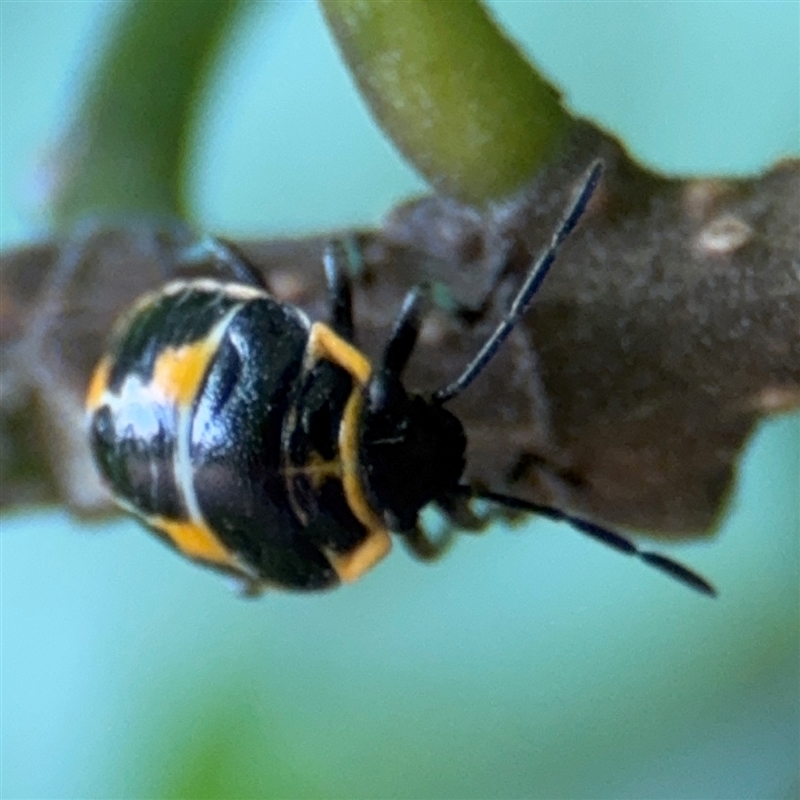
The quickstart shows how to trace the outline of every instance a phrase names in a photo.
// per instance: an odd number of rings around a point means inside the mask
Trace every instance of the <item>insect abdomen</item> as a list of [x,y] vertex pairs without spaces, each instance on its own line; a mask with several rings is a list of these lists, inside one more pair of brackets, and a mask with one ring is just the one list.
[[309,332],[296,311],[267,299],[252,302],[237,315],[221,344],[194,413],[190,442],[194,487],[200,512],[227,547],[240,554],[265,580],[280,585],[306,589],[322,589],[337,581],[336,574],[323,554],[306,538],[304,526],[292,509],[281,469],[281,433],[301,369]]

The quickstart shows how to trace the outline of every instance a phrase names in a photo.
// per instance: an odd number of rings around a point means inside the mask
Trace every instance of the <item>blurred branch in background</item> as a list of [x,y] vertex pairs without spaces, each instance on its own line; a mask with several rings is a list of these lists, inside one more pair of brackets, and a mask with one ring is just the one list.
[[[452,377],[495,318],[526,265],[551,230],[578,176],[595,156],[606,162],[603,188],[543,288],[521,332],[504,348],[487,377],[459,400],[458,411],[470,433],[469,478],[499,491],[509,490],[612,523],[668,535],[707,532],[716,521],[734,478],[737,456],[759,418],[800,405],[800,220],[800,162],[784,161],[762,176],[743,180],[664,178],[635,163],[615,139],[588,122],[567,117],[556,92],[517,52],[476,3],[451,19],[451,5],[423,1],[397,4],[323,4],[349,64],[385,132],[441,194],[400,205],[378,230],[354,232],[364,255],[356,302],[360,344],[371,354],[386,336],[405,292],[414,282],[432,278],[465,304],[479,306],[509,250],[514,254],[514,269],[503,277],[486,318],[453,318],[444,304],[432,313],[410,376],[411,386],[430,387]],[[195,234],[181,224],[155,225],[133,221],[127,226],[98,225],[4,254],[0,282],[0,468],[0,501],[5,508],[36,502],[64,502],[83,514],[108,510],[107,498],[94,477],[82,431],[82,399],[87,377],[115,316],[141,292],[161,282]],[[233,7],[191,3],[192,8],[217,8],[184,21],[185,3],[139,3],[108,45],[109,76],[97,78],[80,118],[85,155],[70,168],[54,206],[57,219],[66,223],[101,209],[118,215],[181,212],[182,149],[194,99],[212,49]],[[323,240],[338,232],[308,239],[241,243],[279,296],[319,313],[323,292],[320,256]],[[190,26],[187,55],[153,68],[147,49],[133,45],[151,24],[160,31],[150,39],[163,57]],[[135,125],[109,122],[126,107],[134,110]],[[143,105],[142,86],[166,88]],[[472,46],[478,70],[466,68]],[[136,80],[111,80],[121,69]],[[184,76],[174,83],[165,78],[173,69]]]
[[186,142],[196,113],[198,93],[207,79],[209,69],[240,4],[238,0],[220,0],[198,3],[191,0],[172,0],[168,3],[148,1],[129,3],[90,76],[71,129],[59,152],[57,186],[50,205],[55,223],[64,229],[92,214],[111,216],[119,214],[184,215],[186,210],[184,199]]

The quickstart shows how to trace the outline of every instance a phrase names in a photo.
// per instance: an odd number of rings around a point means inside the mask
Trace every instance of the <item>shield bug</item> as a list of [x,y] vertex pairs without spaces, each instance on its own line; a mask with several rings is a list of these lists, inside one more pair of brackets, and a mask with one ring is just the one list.
[[478,528],[486,523],[471,513],[470,503],[477,498],[499,507],[567,521],[581,532],[640,559],[701,592],[714,594],[710,584],[690,569],[662,555],[641,550],[624,537],[562,511],[508,495],[478,490],[462,482],[467,438],[463,425],[445,406],[476,380],[524,315],[564,241],[580,219],[600,179],[602,166],[593,163],[546,249],[531,266],[505,315],[456,380],[427,395],[407,390],[402,377],[418,338],[427,291],[423,285],[409,291],[379,363],[373,365],[355,345],[350,283],[339,248],[332,244],[323,257],[331,307],[328,322],[311,321],[299,308],[271,297],[260,274],[231,246],[216,242],[231,278],[175,280],[138,300],[117,324],[109,347],[93,373],[86,400],[91,448],[100,473],[118,503],[186,557],[237,577],[250,595],[269,587],[317,591],[358,579],[389,552],[393,535],[404,540],[413,554],[426,561],[444,553],[448,537],[432,540],[420,523],[420,511],[433,503],[454,526]]

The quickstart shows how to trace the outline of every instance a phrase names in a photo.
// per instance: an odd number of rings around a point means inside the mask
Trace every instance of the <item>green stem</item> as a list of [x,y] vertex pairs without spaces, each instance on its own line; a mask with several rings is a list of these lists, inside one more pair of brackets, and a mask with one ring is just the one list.
[[383,130],[437,190],[476,204],[509,194],[526,182],[556,149],[573,121],[560,104],[559,93],[539,74],[494,23],[478,0],[405,0],[396,3],[379,0],[320,0],[327,21],[362,93]]
[[210,2],[191,0],[136,0],[128,4],[104,48],[89,81],[82,104],[62,150],[61,179],[51,205],[54,221],[63,227],[91,214],[115,215],[136,213],[173,215],[184,214],[183,171],[186,141],[198,91],[221,36],[239,4],[238,0],[217,0]]

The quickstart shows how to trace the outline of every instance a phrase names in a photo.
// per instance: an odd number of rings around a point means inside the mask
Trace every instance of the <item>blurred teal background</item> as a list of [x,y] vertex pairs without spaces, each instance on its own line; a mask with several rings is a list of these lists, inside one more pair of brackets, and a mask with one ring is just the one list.
[[[764,423],[746,453],[730,509],[715,539],[668,549],[714,579],[722,594],[708,602],[558,525],[536,521],[522,532],[501,530],[462,541],[442,564],[422,568],[400,550],[360,583],[323,597],[269,596],[256,603],[240,601],[216,578],[176,558],[130,522],[84,526],[53,510],[19,514],[0,521],[2,644],[1,794],[4,798],[333,797],[785,798],[796,796],[800,746],[800,421],[796,415]],[[620,135],[639,158],[667,172],[743,174],[763,169],[800,145],[800,6],[796,2],[508,3],[490,4],[507,28],[565,92],[570,106]],[[190,198],[200,225],[231,235],[299,234],[340,225],[373,224],[397,201],[425,188],[380,135],[354,92],[313,3],[252,4],[243,16],[205,100],[205,118],[197,132]],[[26,241],[44,230],[39,210],[46,171],[37,168],[69,117],[77,89],[120,6],[112,2],[0,2],[0,244]]]

